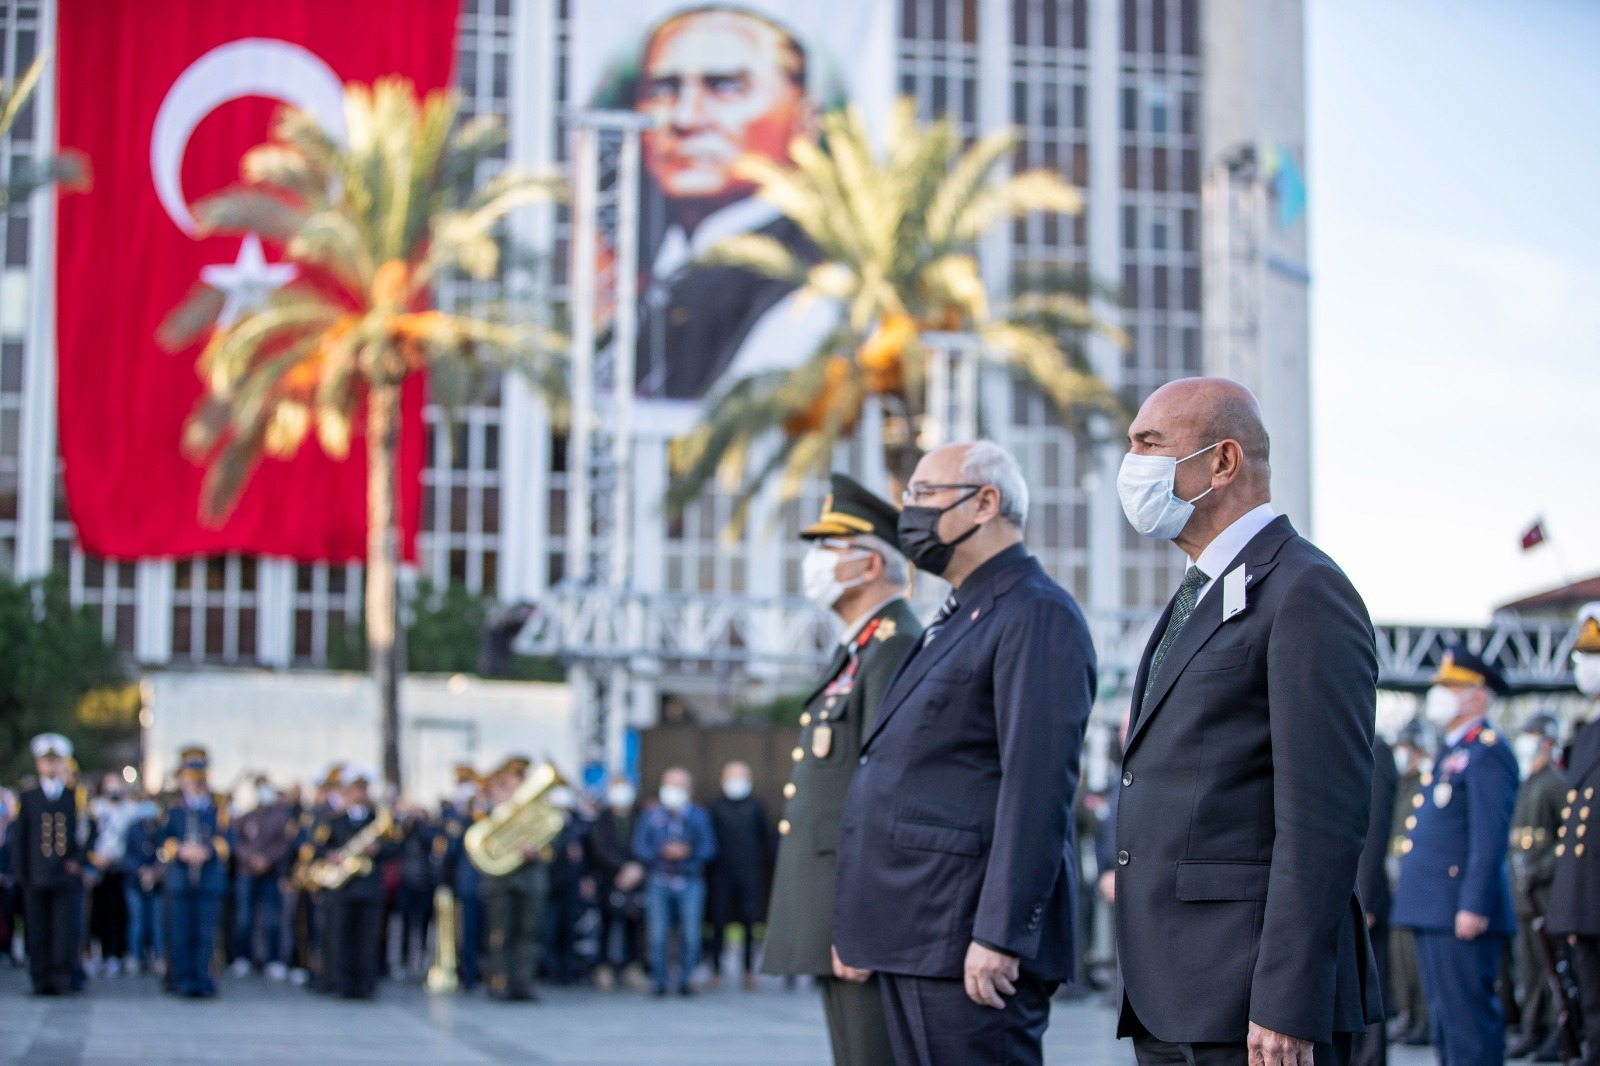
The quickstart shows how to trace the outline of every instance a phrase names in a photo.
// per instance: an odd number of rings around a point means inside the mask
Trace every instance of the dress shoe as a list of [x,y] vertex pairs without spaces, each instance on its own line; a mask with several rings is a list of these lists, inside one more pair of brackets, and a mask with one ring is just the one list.
[[1538,1049],[1546,1040],[1547,1034],[1541,1030],[1532,1030],[1521,1033],[1515,1040],[1508,1043],[1505,1054],[1506,1059],[1518,1059],[1528,1056]]

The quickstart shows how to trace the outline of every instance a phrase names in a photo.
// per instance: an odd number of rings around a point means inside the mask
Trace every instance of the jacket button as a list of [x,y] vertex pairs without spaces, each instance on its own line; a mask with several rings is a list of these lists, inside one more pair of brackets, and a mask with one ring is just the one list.
[[780,821],[778,825],[778,830],[780,835],[787,836],[791,830],[791,825],[789,821],[785,819]]
[[869,758],[867,755],[862,755],[859,759],[859,765],[863,765],[863,766],[868,764]]
[[790,782],[785,785],[783,792],[785,798],[793,798],[798,791],[794,782]]
[[1121,782],[1124,787],[1129,786],[1133,783],[1134,777],[1131,771],[1125,771],[1122,777]]
[[1119,865],[1124,866],[1128,865],[1132,859],[1126,850],[1120,850],[1117,854],[1117,861]]
[[804,756],[804,752],[803,748],[796,746],[791,753],[792,760],[797,763],[803,760]]
[[1448,869],[1448,875],[1453,878],[1459,876],[1459,866],[1455,865],[1451,865]]

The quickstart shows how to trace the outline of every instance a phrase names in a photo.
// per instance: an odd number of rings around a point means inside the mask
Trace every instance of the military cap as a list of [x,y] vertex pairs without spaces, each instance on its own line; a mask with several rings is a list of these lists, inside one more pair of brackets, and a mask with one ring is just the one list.
[[471,763],[458,763],[453,766],[454,777],[456,784],[475,783],[479,781],[479,776]]
[[531,761],[527,756],[515,755],[507,758],[495,772],[497,773],[508,772],[518,774],[525,774],[531,766]]
[[179,755],[179,765],[181,770],[207,770],[209,763],[207,750],[203,746],[191,745],[181,749]]
[[1464,646],[1458,643],[1451,646],[1445,653],[1438,670],[1431,680],[1432,684],[1486,686],[1498,695],[1505,696],[1510,692],[1510,688],[1500,671]]
[[1600,600],[1584,604],[1580,609],[1578,617],[1579,625],[1579,633],[1573,651],[1588,654],[1600,653]]
[[1542,710],[1529,715],[1522,723],[1520,729],[1522,733],[1533,734],[1554,741],[1559,741],[1561,732],[1561,721],[1555,714],[1547,710]]
[[340,778],[343,785],[352,785],[358,782],[365,782],[370,784],[378,780],[378,771],[373,767],[360,763],[352,762],[344,765],[341,770]]
[[33,738],[30,745],[31,754],[36,759],[52,756],[64,758],[71,758],[74,750],[70,741],[59,733],[43,733]]
[[830,473],[830,492],[825,500],[818,521],[800,531],[802,539],[814,540],[829,537],[842,537],[865,534],[877,537],[896,550],[900,550],[898,534],[899,510],[845,474]]

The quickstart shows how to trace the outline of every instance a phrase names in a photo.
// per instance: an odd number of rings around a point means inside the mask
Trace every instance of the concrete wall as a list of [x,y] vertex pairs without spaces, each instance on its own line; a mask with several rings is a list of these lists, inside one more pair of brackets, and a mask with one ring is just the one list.
[[[381,768],[378,701],[366,675],[324,672],[284,673],[246,670],[152,671],[143,680],[147,718],[143,733],[144,780],[154,786],[171,774],[180,748],[194,742],[210,749],[213,788],[228,789],[259,770],[281,784],[314,781],[334,761],[356,760]],[[453,789],[452,764],[465,760],[484,773],[510,754],[553,759],[565,775],[579,774],[579,738],[566,685],[479,680],[458,675],[407,677],[402,688],[402,758],[408,798],[429,803]]]

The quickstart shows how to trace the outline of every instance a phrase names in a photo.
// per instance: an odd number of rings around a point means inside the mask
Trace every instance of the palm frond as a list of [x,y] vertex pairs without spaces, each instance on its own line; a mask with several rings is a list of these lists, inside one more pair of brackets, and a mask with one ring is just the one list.
[[204,198],[196,205],[195,214],[202,234],[243,234],[253,232],[273,241],[284,242],[293,238],[305,221],[305,211],[281,198],[259,189],[233,188]]

